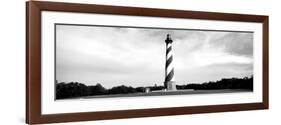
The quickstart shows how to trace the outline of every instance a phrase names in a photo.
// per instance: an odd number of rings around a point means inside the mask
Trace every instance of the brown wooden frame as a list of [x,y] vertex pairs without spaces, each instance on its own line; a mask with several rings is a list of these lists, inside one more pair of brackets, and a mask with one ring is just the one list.
[[[268,73],[269,56],[268,49],[269,41],[268,28],[269,22],[268,16],[256,15],[234,14],[208,12],[188,11],[176,10],[160,9],[142,8],[130,7],[108,6],[101,5],[79,4],[68,3],[48,2],[30,1],[26,3],[26,123],[33,124],[61,122],[82,121],[93,120],[114,119],[125,118],[144,117],[159,116],[202,113],[219,112],[232,111],[252,110],[261,109],[269,109],[269,103]],[[157,108],[149,109],[127,110],[111,111],[87,112],[79,113],[55,114],[45,115],[41,114],[41,11],[53,11],[68,12],[91,13],[107,14],[128,15],[141,16],[164,17],[176,18],[197,19],[212,20],[229,21],[252,22],[262,23],[263,27],[263,94],[263,99],[262,103],[250,103],[236,104],[218,105],[200,106],[178,107]]]

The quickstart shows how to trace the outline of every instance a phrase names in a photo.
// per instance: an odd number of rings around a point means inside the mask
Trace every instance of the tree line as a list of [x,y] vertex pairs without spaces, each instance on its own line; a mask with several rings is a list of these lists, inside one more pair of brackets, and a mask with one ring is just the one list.
[[236,78],[222,79],[218,81],[213,81],[207,82],[200,84],[193,83],[184,85],[176,85],[177,89],[187,89],[202,90],[206,90],[223,89],[242,89],[253,90],[253,76],[249,77],[239,78]]
[[[145,87],[136,87],[136,88],[129,86],[122,85],[113,87],[109,89],[107,89],[100,84],[99,83],[95,85],[86,85],[82,83],[74,82],[67,83],[63,82],[60,83],[56,83],[56,99],[72,98],[86,96],[104,95],[117,94],[139,93],[141,93],[145,92],[145,89],[148,88],[151,90],[149,91],[162,90],[166,88],[163,86],[157,86],[157,85]],[[244,89],[253,90],[253,76],[250,77],[222,79],[218,81],[213,81],[202,83],[203,84],[194,83],[182,85],[175,85],[178,90],[188,89],[201,90],[223,89]]]
[[66,83],[62,82],[56,84],[56,99],[71,98],[85,96],[103,95],[110,94],[124,94],[131,93],[144,92],[145,87],[140,87],[134,88],[130,86],[127,86],[123,85],[114,87],[110,89],[108,89],[104,88],[101,84],[91,85],[88,86],[82,83],[74,82]]

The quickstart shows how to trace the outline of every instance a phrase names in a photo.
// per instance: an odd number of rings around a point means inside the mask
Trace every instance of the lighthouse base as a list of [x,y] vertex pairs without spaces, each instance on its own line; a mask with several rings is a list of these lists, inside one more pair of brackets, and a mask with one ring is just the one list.
[[176,82],[174,81],[166,81],[163,83],[167,86],[167,90],[170,91],[176,91],[177,90],[176,86]]

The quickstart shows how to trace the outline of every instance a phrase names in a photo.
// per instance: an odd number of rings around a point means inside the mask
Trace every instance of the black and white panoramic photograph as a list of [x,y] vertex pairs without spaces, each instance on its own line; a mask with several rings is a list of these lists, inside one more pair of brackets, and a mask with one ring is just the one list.
[[182,29],[142,27],[108,26],[69,24],[55,24],[55,100],[68,99],[81,99],[133,97],[139,97],[181,95],[208,94],[223,94],[232,93],[253,92],[253,32],[247,31],[224,31],[205,29]]

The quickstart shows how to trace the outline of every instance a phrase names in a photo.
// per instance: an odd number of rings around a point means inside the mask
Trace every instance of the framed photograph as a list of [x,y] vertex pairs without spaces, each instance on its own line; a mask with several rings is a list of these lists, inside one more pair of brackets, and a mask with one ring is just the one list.
[[249,110],[268,109],[268,16],[190,11],[144,8],[64,3],[29,1],[26,5],[26,97],[26,122],[31,124],[79,121],[159,116],[202,113]]

